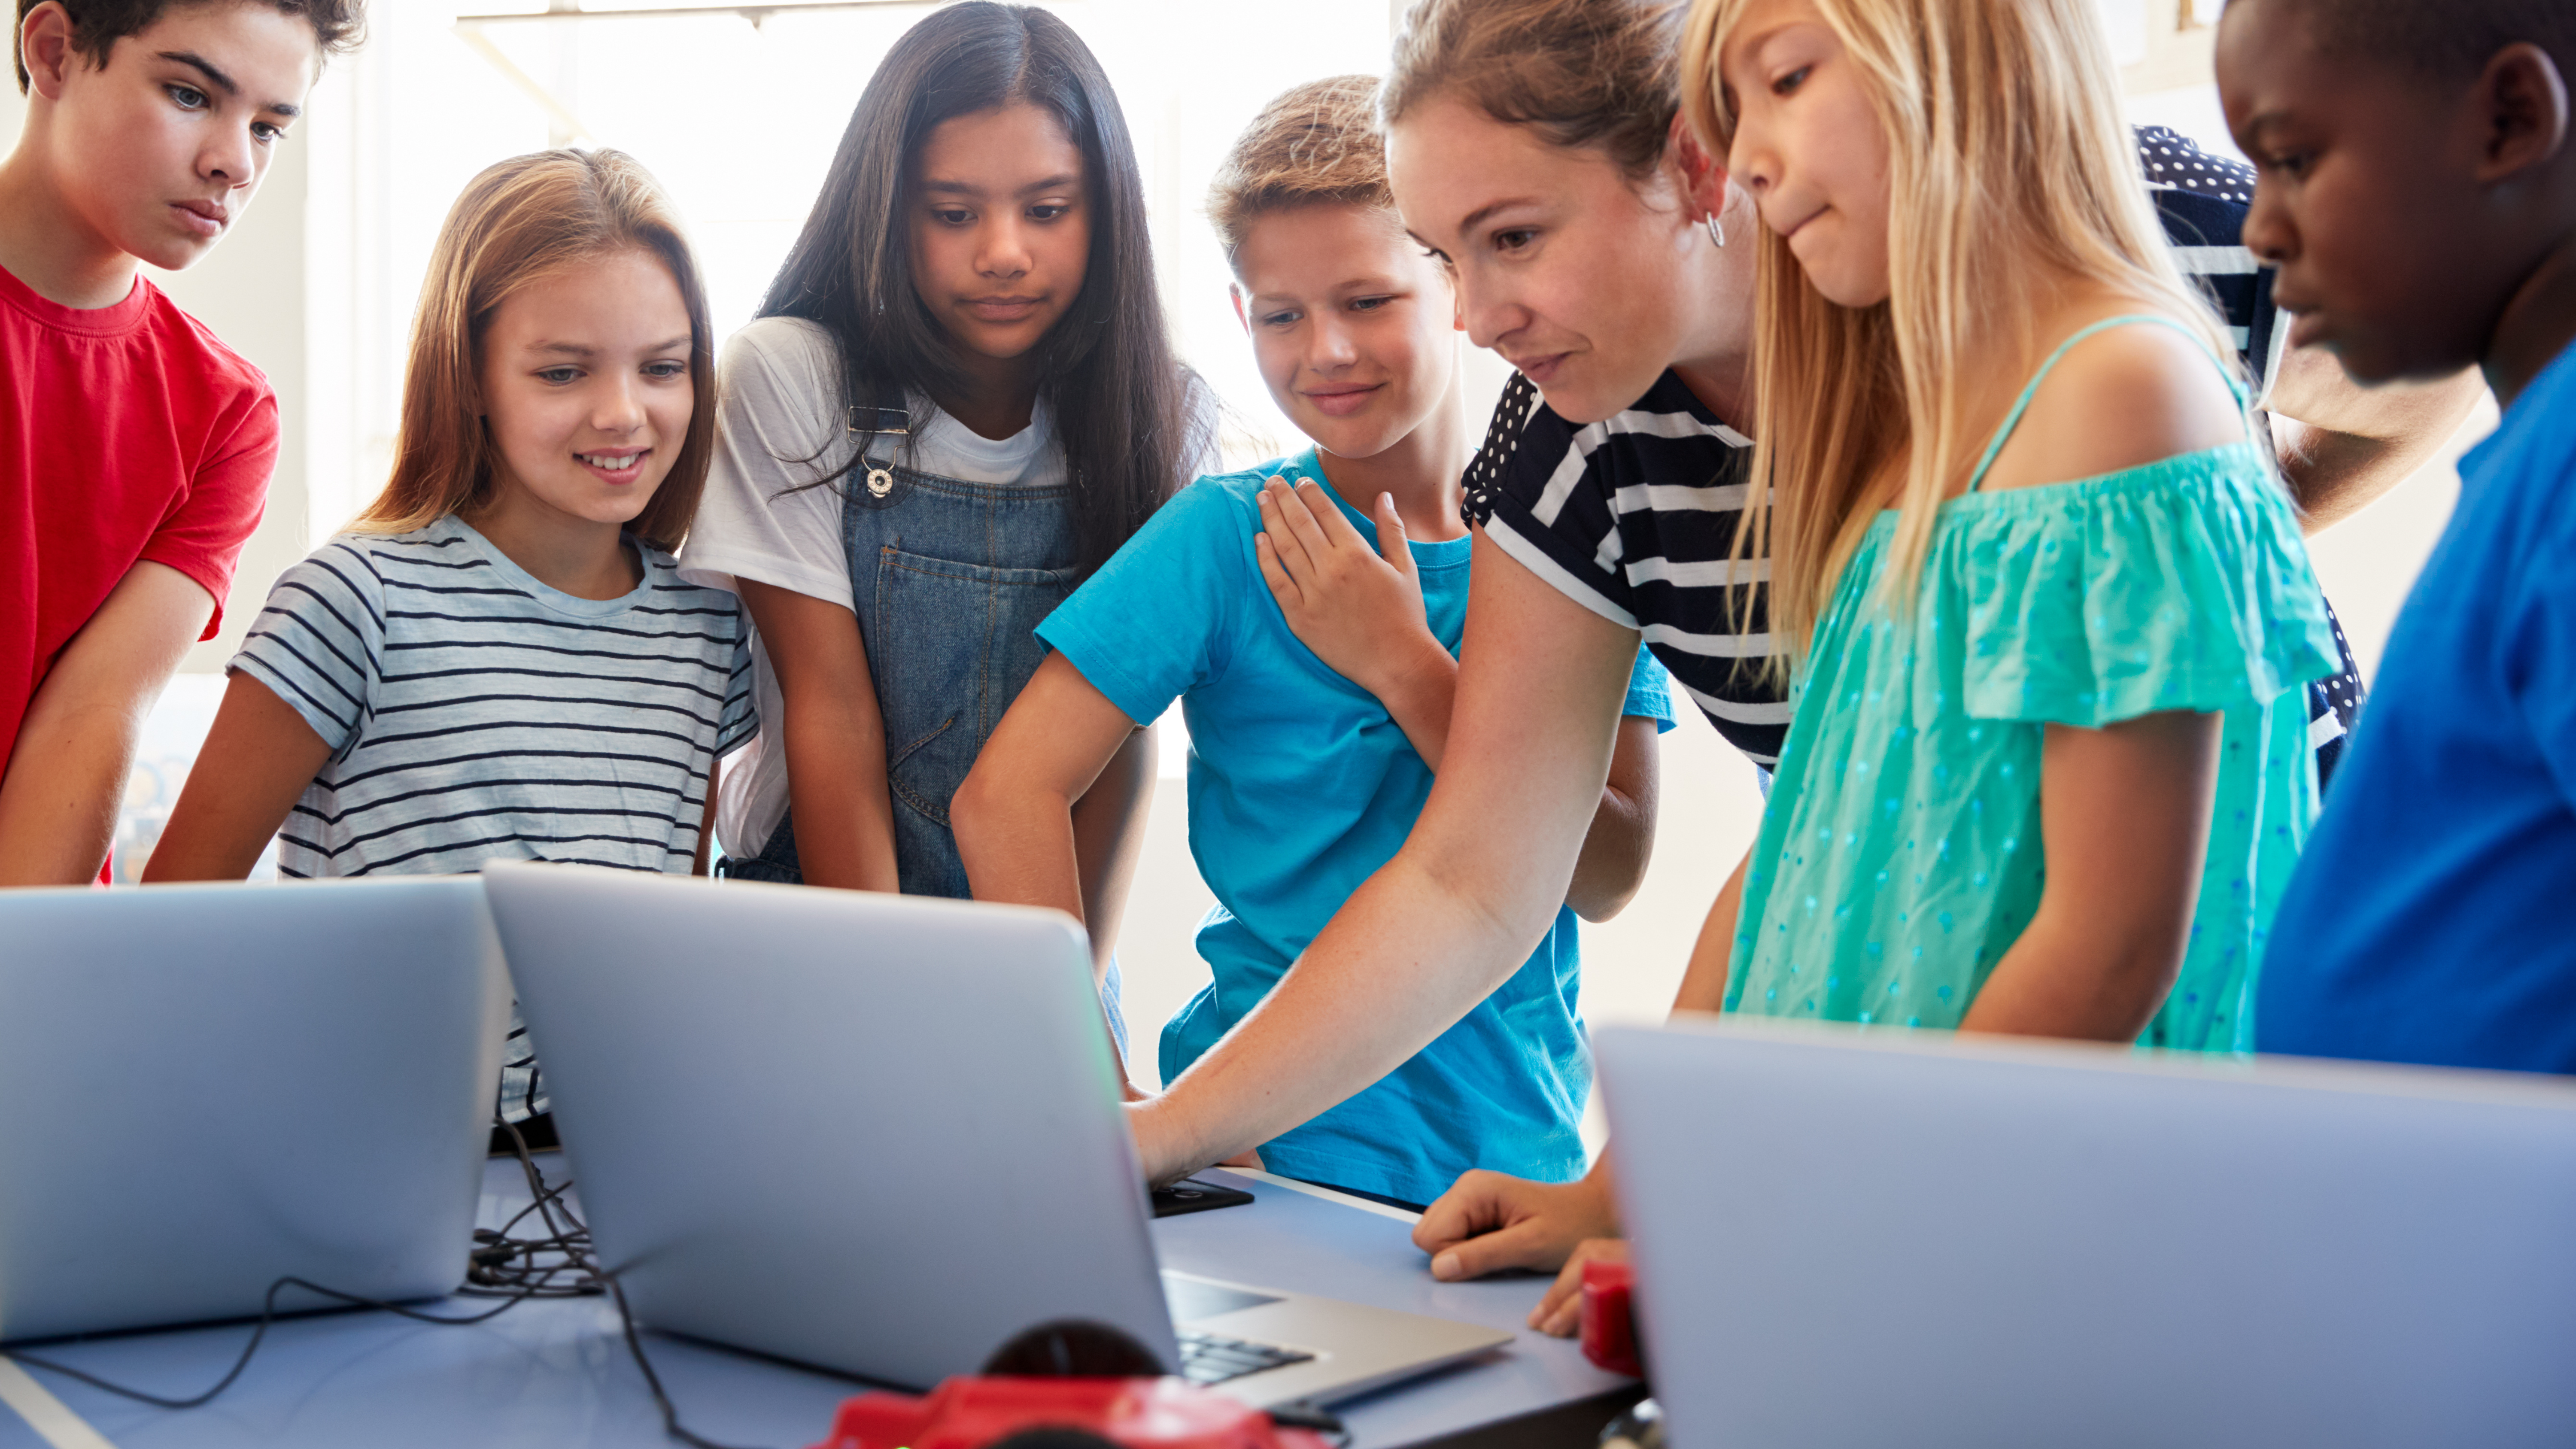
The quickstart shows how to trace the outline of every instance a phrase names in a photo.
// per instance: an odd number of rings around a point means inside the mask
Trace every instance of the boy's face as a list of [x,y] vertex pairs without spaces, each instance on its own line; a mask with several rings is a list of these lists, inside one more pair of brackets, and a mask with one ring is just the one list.
[[30,64],[35,84],[54,108],[48,148],[50,168],[71,211],[89,226],[96,241],[168,270],[184,269],[204,255],[240,218],[265,176],[318,71],[319,51],[311,22],[263,4],[216,0],[169,9],[141,32],[115,40],[98,67],[76,54],[57,69]]
[[511,502],[553,515],[597,523],[624,523],[644,510],[685,444],[694,406],[690,364],[693,334],[688,309],[673,275],[660,258],[644,250],[623,250],[583,262],[519,288],[498,307],[484,337],[478,372],[482,408],[500,456],[496,486],[527,495]]
[[1449,396],[1456,366],[1457,312],[1452,290],[1441,266],[1406,237],[1401,221],[1391,210],[1325,202],[1264,215],[1254,221],[1236,255],[1235,306],[1251,338],[1262,376],[1277,404],[1299,429],[1326,451],[1348,458],[1374,457],[1413,433]]
[[2259,172],[2257,189],[2243,229],[2244,243],[2278,270],[2273,296],[2294,317],[2289,346],[2324,345],[2360,383],[2445,376],[2477,360],[2503,299],[2493,282],[2496,269],[2478,256],[2482,189],[2473,181],[2479,142],[2472,107],[2448,102],[2437,86],[2383,62],[2335,60],[2319,55],[2307,28],[2317,22],[2304,5],[2238,0],[2223,13],[2216,54],[2217,80],[2231,133]]

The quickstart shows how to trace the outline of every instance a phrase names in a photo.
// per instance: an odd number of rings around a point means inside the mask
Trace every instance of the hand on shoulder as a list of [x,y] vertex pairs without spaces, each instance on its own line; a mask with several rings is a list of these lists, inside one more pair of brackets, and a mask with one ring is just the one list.
[[[1981,487],[1986,492],[2073,481],[2135,468],[2164,459],[2248,440],[2246,416],[2210,351],[2180,329],[2154,322],[2134,322],[2106,328],[2072,345],[2044,377]],[[2077,315],[2051,330],[2049,349],[2099,318]],[[2138,312],[2133,304],[2108,315]]]
[[1276,475],[1264,482],[1256,497],[1264,529],[1255,537],[1256,561],[1293,634],[1330,667],[1381,698],[1407,666],[1435,654],[1445,663],[1448,653],[1429,632],[1418,572],[1392,502],[1382,493],[1374,511],[1379,538],[1375,548],[1347,521],[1319,482],[1301,481],[1293,487]]

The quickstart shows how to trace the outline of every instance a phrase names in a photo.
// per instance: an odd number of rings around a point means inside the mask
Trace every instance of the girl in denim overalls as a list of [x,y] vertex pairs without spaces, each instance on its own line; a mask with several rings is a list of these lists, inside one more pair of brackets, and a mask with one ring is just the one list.
[[[1198,462],[1191,382],[1168,347],[1153,278],[1139,173],[1117,103],[1093,55],[1047,12],[977,1],[934,12],[896,42],[861,97],[812,213],[754,320],[727,345],[716,461],[683,565],[689,577],[738,589],[757,624],[762,736],[725,780],[717,825],[732,877],[964,897],[970,890],[949,826],[948,801],[1043,654],[1032,627],[1132,533]],[[1141,730],[1075,810],[1110,1028],[1124,1043],[1108,946],[1125,889],[1127,825],[1151,778]]]

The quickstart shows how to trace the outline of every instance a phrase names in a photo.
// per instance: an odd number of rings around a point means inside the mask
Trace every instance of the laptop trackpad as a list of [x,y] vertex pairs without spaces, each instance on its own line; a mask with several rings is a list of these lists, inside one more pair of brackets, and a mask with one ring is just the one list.
[[1163,1273],[1162,1279],[1165,1296],[1174,1322],[1187,1323],[1281,1301],[1277,1297],[1246,1291],[1172,1273]]

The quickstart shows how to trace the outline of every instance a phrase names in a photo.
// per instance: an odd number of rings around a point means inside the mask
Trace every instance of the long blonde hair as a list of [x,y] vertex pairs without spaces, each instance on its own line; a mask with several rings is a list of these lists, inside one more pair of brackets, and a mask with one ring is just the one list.
[[[1889,141],[1889,299],[1869,308],[1843,308],[1821,297],[1778,235],[1759,227],[1754,353],[1754,495],[1737,552],[1771,558],[1771,626],[1800,657],[1879,501],[1865,495],[1870,479],[1910,444],[1895,502],[1901,513],[1884,583],[1900,609],[1914,595],[1940,502],[1972,469],[1988,438],[1967,410],[1983,390],[1977,360],[2012,358],[2033,328],[2049,275],[2100,278],[2195,326],[2217,357],[2233,358],[2232,342],[2168,254],[2118,103],[2118,82],[2090,0],[1809,0],[1852,60]],[[1685,26],[1682,101],[1691,126],[1723,157],[1735,130],[1717,72],[1723,46],[1754,0],[1698,0]]]
[[626,529],[664,550],[677,550],[694,517],[712,455],[717,407],[713,335],[704,285],[670,203],[653,176],[624,152],[562,149],[514,157],[489,167],[470,182],[452,208],[437,240],[413,326],[393,469],[385,489],[350,526],[354,532],[385,534],[407,533],[490,500],[498,452],[478,404],[482,341],[500,307],[510,297],[580,262],[631,248],[647,251],[669,267],[690,318],[693,412],[676,460],[651,499]]

